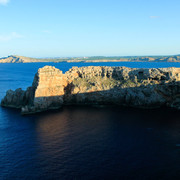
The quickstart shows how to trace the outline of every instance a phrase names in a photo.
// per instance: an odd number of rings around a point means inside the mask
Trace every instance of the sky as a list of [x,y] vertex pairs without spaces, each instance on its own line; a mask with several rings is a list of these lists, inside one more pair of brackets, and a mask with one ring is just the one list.
[[0,0],[0,57],[4,57],[10,55],[19,55],[31,57],[62,57],[85,56],[132,56],[155,55],[173,55],[180,54],[180,0]]

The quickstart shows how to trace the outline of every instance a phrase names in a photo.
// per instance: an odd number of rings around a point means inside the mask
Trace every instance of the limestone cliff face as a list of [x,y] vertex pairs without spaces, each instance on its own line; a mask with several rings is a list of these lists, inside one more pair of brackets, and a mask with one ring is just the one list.
[[2,106],[8,107],[21,108],[22,113],[26,114],[44,111],[50,109],[58,109],[64,105],[81,104],[97,104],[101,105],[108,104],[128,106],[143,108],[155,108],[163,106],[174,107],[172,108],[180,109],[180,68],[171,68],[149,69],[143,69],[120,67],[96,67],[92,66],[88,67],[74,67],[64,74],[60,70],[50,66],[46,66],[38,70],[38,71],[34,78],[33,84],[25,91],[18,89],[15,91],[9,90],[1,103]]
[[[66,76],[63,75],[62,71],[59,70],[53,67],[47,66],[44,68],[39,69],[37,74],[36,74],[34,79],[33,86],[35,90],[34,95],[34,101],[33,99],[35,111],[40,111],[45,109],[49,109],[58,108],[63,104],[63,97],[65,93],[65,90],[64,90],[68,83],[67,80]],[[30,107],[26,106],[26,108],[23,108],[23,111],[29,111],[28,108]]]

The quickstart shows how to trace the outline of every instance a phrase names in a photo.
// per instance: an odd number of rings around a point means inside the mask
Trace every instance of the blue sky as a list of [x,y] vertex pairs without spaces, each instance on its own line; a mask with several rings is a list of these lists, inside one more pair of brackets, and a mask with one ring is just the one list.
[[180,0],[0,0],[0,57],[14,54],[32,57],[53,57],[76,56],[94,56],[98,55],[111,56],[152,55],[167,55],[180,54]]

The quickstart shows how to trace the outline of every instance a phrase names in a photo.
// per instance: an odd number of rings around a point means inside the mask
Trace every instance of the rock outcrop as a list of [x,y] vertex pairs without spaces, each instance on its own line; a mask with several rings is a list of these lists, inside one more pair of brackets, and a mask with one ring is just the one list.
[[108,104],[115,105],[143,108],[156,108],[164,106],[173,108],[180,109],[180,68],[139,69],[135,68],[119,67],[99,67],[92,66],[79,68],[75,66],[64,74],[60,70],[49,65],[39,69],[35,76],[31,87],[24,91],[21,88],[14,91],[11,90],[7,91],[6,95],[0,104],[5,107],[21,108],[22,114],[34,113],[44,111],[51,109],[58,109],[65,105],[79,105],[77,104],[104,105]]

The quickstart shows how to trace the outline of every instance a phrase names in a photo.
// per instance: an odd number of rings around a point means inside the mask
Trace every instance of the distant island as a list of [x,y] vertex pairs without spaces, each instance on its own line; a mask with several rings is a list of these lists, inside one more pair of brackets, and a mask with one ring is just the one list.
[[180,62],[180,55],[168,56],[100,56],[82,57],[72,57],[54,58],[33,58],[21,56],[13,55],[10,56],[1,58],[0,59],[0,63],[28,63],[47,62],[57,62],[55,63],[62,62],[70,62],[68,63],[75,62],[86,62],[84,63],[93,62]]

